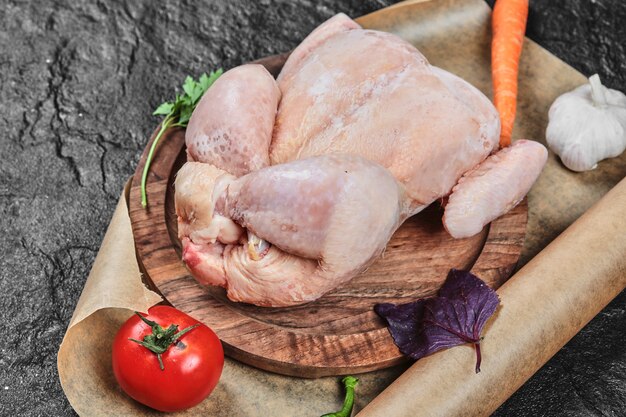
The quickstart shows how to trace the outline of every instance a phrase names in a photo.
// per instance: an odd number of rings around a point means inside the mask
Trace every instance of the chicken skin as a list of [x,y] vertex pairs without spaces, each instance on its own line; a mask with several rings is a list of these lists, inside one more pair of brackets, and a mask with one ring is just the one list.
[[403,221],[437,200],[449,196],[443,222],[452,237],[464,237],[479,233],[483,226],[512,208],[526,195],[545,163],[547,152],[541,144],[523,140],[508,148],[497,152],[500,129],[499,118],[494,106],[480,91],[455,75],[429,64],[426,58],[409,43],[391,34],[364,29],[341,13],[321,25],[293,51],[276,81],[261,65],[242,65],[223,74],[202,98],[189,123],[186,135],[188,161],[177,174],[175,196],[179,236],[183,245],[183,259],[199,283],[224,287],[230,299],[265,306],[287,306],[315,300],[363,271],[384,251],[386,244]]
[[[369,265],[384,249],[387,242],[408,214],[404,189],[387,170],[375,163],[353,155],[335,155],[318,156],[267,167],[238,178],[211,168],[207,163],[187,162],[178,173],[175,184],[177,192],[176,203],[179,219],[179,232],[184,240],[183,258],[200,282],[227,287],[229,299],[252,302],[258,305],[286,305],[313,300],[349,279]],[[255,260],[248,254],[248,247],[239,243],[247,238],[242,228],[271,244],[260,259]],[[207,193],[205,188],[208,181],[216,184],[212,193]],[[222,219],[233,219],[233,225]]]

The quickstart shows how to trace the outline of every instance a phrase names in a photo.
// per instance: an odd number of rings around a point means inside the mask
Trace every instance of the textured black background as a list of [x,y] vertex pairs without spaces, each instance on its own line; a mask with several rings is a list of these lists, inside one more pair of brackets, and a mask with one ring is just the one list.
[[[230,67],[253,59],[291,49],[318,24],[340,10],[355,17],[390,4],[392,0],[343,1],[273,0],[250,1],[158,2],[148,0],[121,2],[108,0],[38,1],[2,0],[0,6],[0,308],[4,330],[0,339],[0,415],[75,416],[61,390],[56,369],[56,352],[125,181],[132,173],[145,143],[157,120],[149,115],[158,103],[172,96],[186,74],[198,74],[210,68]],[[626,294],[621,294],[495,414],[501,416],[626,416]],[[597,71],[608,86],[626,91],[626,3],[621,0],[532,0],[528,36],[588,76]]]

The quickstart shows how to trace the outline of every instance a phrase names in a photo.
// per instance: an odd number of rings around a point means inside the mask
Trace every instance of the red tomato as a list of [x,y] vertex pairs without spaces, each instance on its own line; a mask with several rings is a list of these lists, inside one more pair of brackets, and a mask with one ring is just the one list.
[[[149,309],[147,316],[142,314],[146,319],[161,326],[151,326],[135,315],[126,321],[119,330],[114,340],[112,358],[114,375],[123,390],[134,399],[148,406],[161,411],[179,411],[196,405],[208,396],[216,386],[222,372],[224,359],[223,350],[220,340],[210,328],[187,315],[170,306],[156,306]],[[163,371],[160,366],[158,355],[145,346],[130,339],[146,343],[154,340],[157,350],[165,349],[161,355]],[[174,341],[172,335],[195,325],[197,325]],[[163,336],[157,340],[152,333],[161,333]],[[160,342],[168,337],[170,341]],[[176,324],[179,328],[169,328]]]

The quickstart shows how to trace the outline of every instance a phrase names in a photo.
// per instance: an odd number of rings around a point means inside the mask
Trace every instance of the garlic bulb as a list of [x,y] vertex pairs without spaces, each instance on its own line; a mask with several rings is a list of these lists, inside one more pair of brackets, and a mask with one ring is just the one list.
[[589,83],[581,86],[557,98],[549,109],[549,121],[546,133],[547,142],[551,150],[559,156],[566,167],[574,171],[584,171],[596,168],[598,162],[604,159],[620,155],[626,148],[626,95],[616,90],[606,88],[601,83],[599,77],[597,73],[589,78]]

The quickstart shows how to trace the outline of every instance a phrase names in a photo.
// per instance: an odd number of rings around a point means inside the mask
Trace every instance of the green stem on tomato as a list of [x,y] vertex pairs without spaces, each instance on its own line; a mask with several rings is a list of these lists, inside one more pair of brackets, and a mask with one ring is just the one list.
[[141,341],[133,338],[129,338],[130,341],[137,343],[148,349],[157,355],[158,362],[161,370],[164,371],[164,366],[161,355],[173,344],[185,334],[190,331],[199,326],[199,324],[195,324],[180,331],[178,331],[178,325],[172,324],[166,329],[157,323],[146,318],[139,313],[135,312],[136,315],[144,322],[151,327],[152,333],[145,336]]
[[358,382],[358,379],[352,376],[347,376],[342,379],[342,381],[344,384],[346,392],[344,402],[341,410],[333,413],[324,414],[320,417],[348,417],[351,415],[354,403],[354,394],[355,388]]
[[[147,208],[147,195],[146,186],[147,178],[149,170],[153,157],[157,145],[165,131],[171,126],[173,121],[173,117],[169,116],[162,121],[161,127],[150,148],[146,161],[142,174],[141,183],[141,203],[143,208]],[[178,125],[177,123],[172,126]]]

